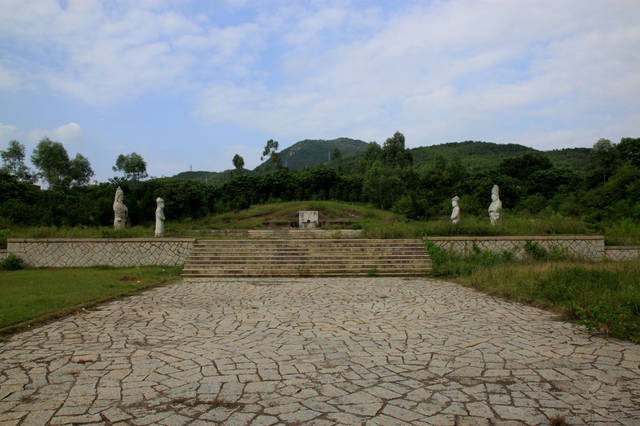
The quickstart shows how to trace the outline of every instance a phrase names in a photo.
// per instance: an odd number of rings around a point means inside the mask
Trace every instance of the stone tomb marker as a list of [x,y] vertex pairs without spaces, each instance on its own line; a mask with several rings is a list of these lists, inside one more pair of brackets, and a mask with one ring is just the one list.
[[310,229],[319,227],[318,211],[299,211],[299,229]]

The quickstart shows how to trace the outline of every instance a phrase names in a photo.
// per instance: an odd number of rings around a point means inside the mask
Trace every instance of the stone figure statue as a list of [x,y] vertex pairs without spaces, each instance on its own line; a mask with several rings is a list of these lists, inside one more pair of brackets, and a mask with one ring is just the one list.
[[123,201],[124,195],[122,189],[118,187],[115,194],[115,199],[113,204],[114,218],[114,229],[124,229],[127,223],[128,219],[128,210],[126,206]]
[[165,219],[164,212],[164,206],[165,208],[164,200],[159,197],[156,199],[157,207],[155,213],[156,218],[155,231],[155,236],[162,236],[164,233],[164,223]]
[[490,220],[492,225],[496,225],[501,223],[501,217],[502,203],[499,197],[499,186],[495,184],[492,188],[491,195],[492,201],[488,209]]
[[451,220],[452,224],[456,224],[459,223],[460,219],[460,208],[458,202],[460,197],[456,196],[452,198],[452,207]]

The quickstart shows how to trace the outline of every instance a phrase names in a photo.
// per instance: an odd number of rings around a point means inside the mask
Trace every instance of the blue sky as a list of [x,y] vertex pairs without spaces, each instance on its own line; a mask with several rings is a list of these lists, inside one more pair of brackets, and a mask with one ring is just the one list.
[[196,1],[0,0],[0,150],[13,138],[27,145],[28,157],[43,136],[62,142],[72,156],[79,152],[88,157],[100,181],[115,175],[111,170],[119,153],[137,152],[145,158],[151,176],[169,176],[188,169],[220,171],[232,167],[232,157],[238,152],[250,169],[257,165],[266,140],[273,138],[284,148],[301,139],[349,137],[382,142],[396,131],[403,132],[410,147],[466,140],[518,143],[540,149],[592,146],[601,136],[617,142],[623,136],[640,137],[640,9],[636,0],[558,0],[524,1],[502,0],[403,1]]

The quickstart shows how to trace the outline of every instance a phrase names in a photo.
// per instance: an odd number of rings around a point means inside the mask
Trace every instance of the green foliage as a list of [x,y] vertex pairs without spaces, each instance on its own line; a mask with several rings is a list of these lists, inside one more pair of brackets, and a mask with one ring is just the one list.
[[538,243],[527,240],[524,245],[525,253],[532,259],[540,261],[549,258],[549,253],[542,247]]
[[138,181],[147,177],[146,163],[140,154],[133,152],[127,155],[121,154],[117,158],[115,166],[112,167],[112,170],[122,172],[127,180]]
[[619,154],[620,160],[636,168],[640,168],[640,138],[622,138],[620,142],[616,147]]
[[477,268],[487,268],[509,262],[513,260],[513,254],[509,252],[497,253],[481,250],[476,246],[473,247],[472,252],[465,256],[457,253],[452,250],[446,250],[431,241],[425,240],[425,247],[429,254],[432,261],[432,272],[435,277],[449,277],[453,278],[470,275]]
[[0,262],[0,269],[13,271],[14,270],[19,270],[24,268],[24,263],[21,258],[14,254],[10,254]]
[[9,174],[15,176],[20,182],[32,183],[35,181],[35,177],[24,163],[25,155],[25,146],[21,144],[16,140],[12,140],[5,151],[0,151],[0,155],[3,162],[3,169]]
[[[355,154],[364,150],[367,144],[364,141],[347,138],[339,138],[331,140],[306,140],[300,141],[285,149],[280,152],[281,159],[286,160],[286,167],[290,169],[301,170],[305,168],[317,166],[330,160],[335,161],[339,164],[343,158],[351,154]],[[255,172],[259,174],[266,172],[270,167],[268,158],[267,161],[256,167]],[[336,149],[340,152],[340,159],[332,156]]]
[[7,228],[8,229],[0,229],[0,249],[6,249],[7,247],[7,238],[9,238],[11,234],[11,230]]
[[244,166],[244,160],[239,154],[235,154],[232,160],[234,166],[236,170],[242,170]]
[[269,139],[266,144],[262,155],[261,160],[268,158],[266,169],[278,169],[282,168],[282,160],[280,154],[276,152],[279,147],[278,141],[274,141],[273,139]]
[[518,157],[503,160],[498,167],[498,171],[503,174],[518,179],[529,179],[533,173],[547,170],[552,168],[553,166],[551,162],[547,157],[540,155],[528,154]]
[[603,184],[609,177],[614,171],[619,160],[618,152],[610,140],[601,138],[595,143],[591,152],[590,160],[595,174],[601,176]]
[[339,148],[337,147],[335,147],[331,153],[331,159],[333,160],[337,160],[341,158],[342,156],[342,154]]
[[403,134],[397,131],[392,137],[387,139],[383,145],[382,150],[382,157],[385,164],[394,167],[399,167],[401,168],[409,166],[412,162],[412,156],[410,152],[405,149],[405,139]]
[[56,189],[68,187],[69,185],[78,186],[86,185],[94,174],[89,162],[85,157],[78,153],[72,161],[69,158],[66,150],[61,143],[52,141],[47,138],[43,138],[39,143],[33,152],[31,159],[32,163],[41,171],[37,175],[42,178],[48,183],[50,187]]

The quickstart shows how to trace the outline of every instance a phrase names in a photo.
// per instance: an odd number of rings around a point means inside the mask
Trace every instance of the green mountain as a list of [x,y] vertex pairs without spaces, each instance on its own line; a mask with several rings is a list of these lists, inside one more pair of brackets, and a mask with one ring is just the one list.
[[[440,158],[444,158],[446,165],[458,160],[470,172],[476,171],[489,170],[497,167],[503,160],[529,154],[535,154],[547,156],[556,167],[569,169],[579,174],[586,174],[590,167],[589,158],[590,148],[570,148],[558,150],[542,151],[517,144],[501,144],[479,141],[463,141],[409,149],[413,158],[413,166],[417,169],[427,169],[435,167]],[[338,160],[328,162],[326,166],[349,170],[357,169],[360,153],[355,153]]]
[[[331,160],[331,155],[334,149],[338,148],[342,156],[363,151],[366,147],[367,143],[363,141],[349,138],[339,138],[331,140],[306,140],[300,141],[280,152],[283,166],[290,169],[301,169],[325,163]],[[255,172],[262,173],[268,170],[268,162],[266,161],[254,169]]]
[[[413,166],[418,169],[426,169],[434,167],[439,158],[443,158],[447,164],[457,160],[470,171],[479,171],[492,169],[498,166],[503,160],[528,154],[537,154],[547,156],[556,167],[569,169],[584,176],[589,170],[589,160],[590,148],[571,148],[547,151],[541,151],[518,144],[501,144],[479,141],[463,141],[409,149],[413,157]],[[368,143],[359,140],[346,138],[340,138],[332,140],[306,140],[300,141],[280,152],[283,165],[291,169],[301,169],[322,164],[345,171],[356,171],[359,160]],[[240,172],[231,169],[220,172],[194,171],[183,172],[176,175],[177,178],[190,179],[215,184],[224,182],[239,174],[260,174],[269,172],[266,161],[252,171],[244,169]],[[341,159],[329,160],[331,154],[336,147],[341,151]]]
[[176,178],[200,181],[211,184],[218,184],[226,181],[240,174],[249,174],[253,173],[250,170],[244,169],[240,172],[238,172],[234,169],[231,169],[220,172],[196,171],[190,171],[182,172],[174,176]]
[[578,173],[585,173],[589,167],[589,148],[571,148],[548,151],[542,151],[517,144],[500,144],[478,141],[467,141],[455,143],[448,143],[411,149],[415,167],[433,166],[438,156],[444,157],[447,162],[459,160],[469,171],[475,171],[491,169],[497,167],[503,160],[528,154],[536,154],[548,157],[555,166],[561,168],[567,168]]

